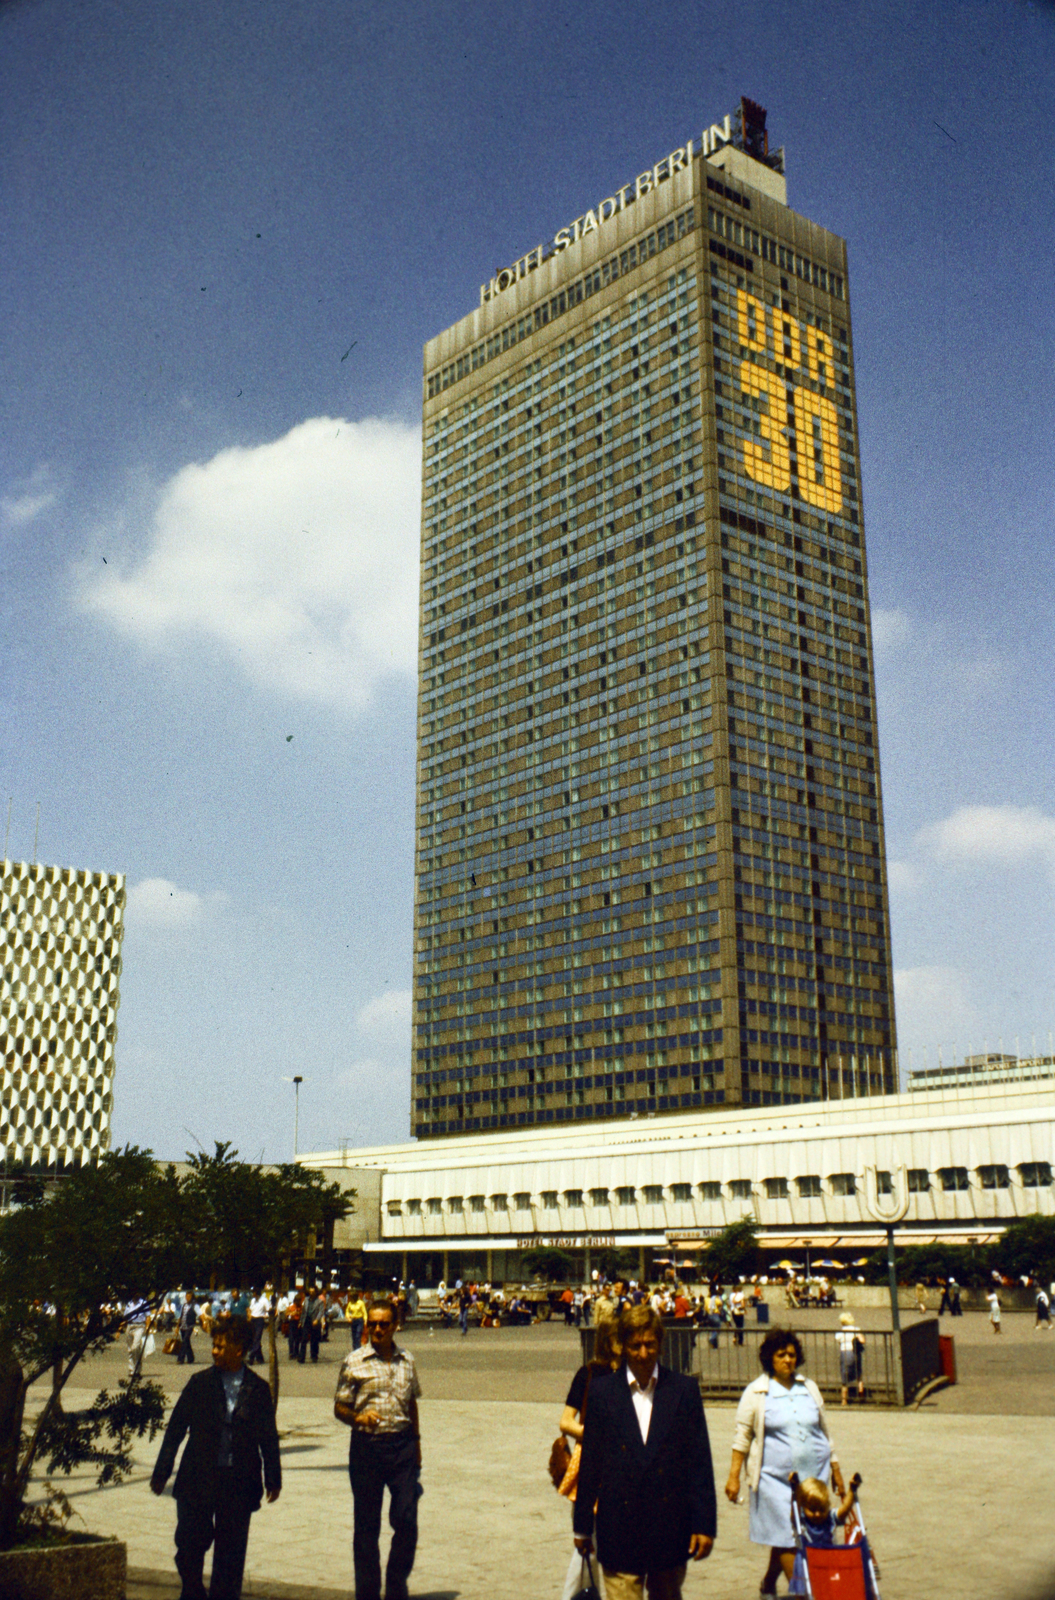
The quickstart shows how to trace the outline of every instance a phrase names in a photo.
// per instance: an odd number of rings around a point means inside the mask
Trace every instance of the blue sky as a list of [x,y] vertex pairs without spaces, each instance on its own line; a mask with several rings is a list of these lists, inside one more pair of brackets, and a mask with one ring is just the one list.
[[40,859],[127,873],[129,886],[113,1135],[176,1156],[194,1142],[231,1137],[246,1156],[288,1157],[292,1147],[292,1075],[300,1073],[302,1149],[404,1137],[408,1114],[421,344],[473,306],[481,280],[580,212],[586,202],[751,96],[768,107],[772,138],[786,146],[790,204],[848,239],[902,1056],[1046,1045],[1055,1021],[1052,541],[1051,131],[1055,96],[1055,11],[1029,2],[541,5],[503,12],[481,5],[227,4],[29,0],[0,10],[0,305],[0,798],[13,797],[9,855],[29,858],[40,802]]

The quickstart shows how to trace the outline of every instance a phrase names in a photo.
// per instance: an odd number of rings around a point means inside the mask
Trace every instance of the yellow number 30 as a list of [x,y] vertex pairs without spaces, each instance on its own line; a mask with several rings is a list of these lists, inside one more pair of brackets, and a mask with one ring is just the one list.
[[[831,513],[839,512],[843,504],[836,409],[829,398],[801,385],[794,386],[790,413],[788,409],[788,386],[784,378],[748,359],[740,365],[740,390],[748,396],[768,398],[768,413],[759,415],[760,432],[769,449],[749,439],[740,440],[747,475],[778,493],[786,492],[792,483],[788,425],[793,422],[796,436],[798,489],[801,500]],[[741,341],[752,353],[767,354],[765,308],[756,299],[740,291],[738,313]],[[811,369],[823,376],[823,336],[806,329]],[[796,367],[802,355],[797,323],[793,341],[782,328],[784,364],[788,372],[788,344]]]

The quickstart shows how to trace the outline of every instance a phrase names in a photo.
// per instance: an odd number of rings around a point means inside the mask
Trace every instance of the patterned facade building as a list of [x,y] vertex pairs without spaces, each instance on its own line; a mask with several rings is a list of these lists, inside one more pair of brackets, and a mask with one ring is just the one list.
[[122,876],[4,860],[0,880],[0,1140],[9,1165],[54,1167],[89,1162],[109,1147],[125,888]]
[[890,1092],[896,1085],[888,909],[845,241],[787,207],[782,152],[769,153],[763,111],[744,100],[737,115],[681,146],[481,286],[479,307],[425,346],[423,516],[415,929],[413,1132],[422,1136]]

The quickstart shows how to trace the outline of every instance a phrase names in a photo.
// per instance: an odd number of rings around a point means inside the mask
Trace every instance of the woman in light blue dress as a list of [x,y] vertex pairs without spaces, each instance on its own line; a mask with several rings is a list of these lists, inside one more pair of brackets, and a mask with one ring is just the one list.
[[770,1548],[769,1562],[760,1588],[761,1595],[775,1595],[778,1575],[782,1569],[790,1582],[794,1566],[795,1544],[791,1520],[790,1473],[831,1481],[840,1495],[844,1493],[841,1471],[831,1447],[823,1401],[818,1387],[799,1373],[805,1355],[798,1337],[788,1329],[775,1329],[764,1339],[759,1352],[764,1374],[746,1388],[738,1405],[732,1462],[725,1495],[734,1503],[739,1499],[742,1473],[746,1460],[749,1491],[749,1540]]

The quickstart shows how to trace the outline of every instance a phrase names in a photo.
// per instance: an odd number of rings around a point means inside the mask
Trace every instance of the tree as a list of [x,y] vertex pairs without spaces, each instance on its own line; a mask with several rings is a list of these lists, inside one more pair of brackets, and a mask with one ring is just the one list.
[[[317,1170],[287,1163],[271,1170],[242,1162],[229,1142],[216,1142],[213,1154],[188,1153],[189,1171],[183,1186],[192,1251],[202,1274],[214,1277],[228,1288],[262,1287],[268,1280],[277,1287],[282,1281],[296,1241],[306,1239],[311,1230],[324,1238],[324,1266],[327,1270],[334,1225],[349,1212],[355,1190],[343,1191]],[[269,1379],[274,1405],[278,1404],[280,1386],[274,1309],[269,1317]]]
[[[298,1236],[329,1227],[348,1210],[352,1198],[318,1172],[292,1165],[266,1170],[240,1162],[229,1144],[217,1144],[213,1155],[192,1158],[189,1173],[180,1181],[173,1167],[162,1168],[149,1152],[132,1147],[102,1155],[97,1165],[81,1167],[54,1185],[26,1185],[18,1209],[0,1217],[0,1550],[13,1545],[35,1461],[46,1458],[51,1472],[89,1463],[97,1467],[99,1484],[120,1481],[130,1471],[132,1438],[155,1435],[163,1420],[166,1401],[163,1389],[134,1372],[113,1395],[104,1389],[87,1409],[65,1414],[60,1403],[63,1390],[83,1356],[105,1349],[122,1330],[129,1301],[154,1310],[177,1285],[220,1280],[232,1288],[279,1281]],[[28,1388],[50,1369],[53,1386],[32,1427],[23,1425]],[[277,1402],[277,1365],[272,1314],[272,1392]]]
[[1014,1221],[1007,1228],[1001,1239],[988,1252],[992,1266],[1009,1278],[1032,1277],[1047,1285],[1055,1278],[1055,1218],[1048,1216],[1032,1216]]
[[[47,1455],[51,1471],[90,1461],[98,1467],[100,1484],[122,1479],[130,1469],[132,1436],[153,1438],[164,1416],[165,1396],[159,1385],[134,1377],[120,1382],[117,1396],[104,1390],[86,1412],[64,1414],[60,1395],[84,1355],[104,1348],[119,1332],[129,1300],[156,1306],[171,1286],[186,1279],[192,1262],[183,1225],[181,1189],[173,1168],[161,1169],[148,1151],[129,1148],[104,1154],[96,1165],[79,1168],[48,1190],[41,1185],[24,1193],[20,1207],[0,1218],[0,1550],[12,1547],[35,1460]],[[54,1374],[52,1388],[33,1426],[23,1424],[28,1387],[49,1370]]]
[[548,1247],[540,1247],[525,1252],[521,1260],[525,1270],[534,1277],[553,1282],[565,1282],[574,1271],[575,1262],[573,1257],[560,1249]]
[[[986,1281],[989,1268],[989,1253],[978,1246],[961,1246],[937,1243],[930,1245],[898,1245],[896,1253],[896,1269],[899,1283],[910,1284],[954,1277],[962,1287],[978,1286]],[[887,1252],[884,1248],[871,1253],[862,1273],[868,1282],[885,1284],[888,1280]]]
[[630,1247],[608,1247],[600,1250],[595,1257],[595,1263],[598,1269],[610,1281],[626,1280],[634,1276],[639,1267],[639,1253]]
[[757,1271],[758,1253],[758,1240],[754,1221],[749,1217],[729,1224],[708,1241],[700,1256],[700,1269],[703,1276],[725,1282],[734,1282]]

